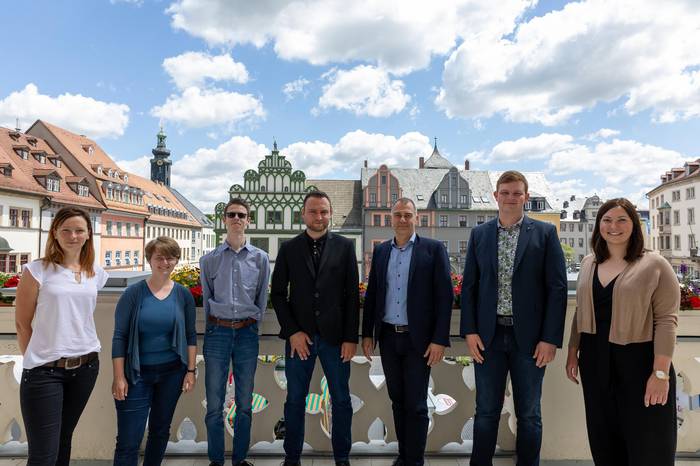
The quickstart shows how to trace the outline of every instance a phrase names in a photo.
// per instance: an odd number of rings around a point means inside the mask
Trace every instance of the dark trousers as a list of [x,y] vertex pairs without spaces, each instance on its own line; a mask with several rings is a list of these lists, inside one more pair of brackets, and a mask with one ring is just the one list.
[[396,333],[390,325],[384,325],[379,341],[381,361],[386,381],[388,393],[392,403],[393,418],[399,446],[399,456],[407,466],[418,466],[423,465],[426,442],[429,423],[427,397],[430,371],[422,352],[414,347],[409,333]]
[[517,419],[517,433],[516,442],[517,466],[539,466],[542,431],[540,401],[545,368],[538,368],[531,354],[521,352],[514,337],[513,328],[498,325],[493,340],[488,348],[482,352],[485,361],[481,364],[475,363],[476,395],[476,411],[474,421],[473,447],[470,464],[474,466],[491,466],[497,440],[499,423],[504,400],[507,377],[509,372],[513,390],[515,412]]
[[[304,420],[307,396],[317,356],[320,360],[327,381],[332,405],[332,415],[331,438],[335,461],[347,461],[351,447],[351,425],[353,412],[349,390],[350,362],[343,362],[340,356],[340,345],[330,345],[318,335],[313,335],[310,347],[310,356],[305,360],[301,360],[298,355],[290,358],[290,346],[288,340],[285,346],[285,373],[287,381],[287,397],[284,407],[284,413],[286,432],[284,441],[285,461],[298,462],[302,453],[305,427]],[[314,387],[314,391],[320,391],[320,387]]]
[[148,421],[148,434],[144,456],[144,466],[156,466],[161,464],[169,438],[172,419],[181,391],[187,367],[178,359],[173,362],[154,365],[141,365],[139,379],[134,382],[129,381],[127,397],[123,400],[115,400],[117,415],[117,440],[114,455],[114,465],[137,466],[139,449],[143,438],[147,419]]
[[644,407],[644,401],[647,381],[653,370],[653,342],[622,345],[609,344],[605,358],[609,358],[609,365],[602,374],[600,348],[595,345],[593,335],[582,334],[579,362],[585,404],[587,429],[592,456],[596,466],[674,466],[677,432],[676,409],[676,378],[672,367],[667,404]]
[[68,466],[70,461],[72,435],[96,382],[99,369],[99,362],[96,358],[94,361],[83,365],[77,369],[51,368],[43,366],[23,371],[20,387],[20,402],[28,445],[28,465]]

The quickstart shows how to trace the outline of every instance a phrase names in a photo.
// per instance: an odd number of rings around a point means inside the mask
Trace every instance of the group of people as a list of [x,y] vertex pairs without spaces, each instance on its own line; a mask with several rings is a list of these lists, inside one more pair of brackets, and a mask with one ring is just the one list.
[[[566,365],[567,378],[582,383],[590,448],[596,465],[672,466],[676,443],[675,377],[672,364],[680,296],[677,278],[667,260],[645,249],[638,213],[629,200],[610,199],[598,210],[591,244],[594,252],[582,261]],[[539,465],[542,430],[540,402],[545,369],[562,345],[567,299],[565,261],[555,227],[524,215],[529,185],[521,172],[507,171],[499,177],[494,194],[498,204],[498,217],[473,229],[467,251],[462,285],[460,333],[474,362],[476,386],[472,465],[492,465],[508,376],[511,380],[517,424],[517,465]],[[18,343],[24,357],[20,399],[29,447],[28,465],[69,465],[72,433],[96,382],[100,347],[93,316],[97,292],[108,276],[95,262],[91,218],[81,209],[63,208],[52,221],[44,258],[27,264],[15,299]],[[317,357],[325,374],[332,403],[331,439],[336,466],[349,466],[353,409],[349,391],[350,361],[356,355],[360,326],[357,261],[353,241],[328,231],[333,209],[328,194],[311,190],[304,198],[302,216],[306,230],[280,246],[272,276],[270,296],[284,341],[287,388],[283,466],[300,466],[303,444],[306,400]],[[429,423],[427,400],[431,367],[440,362],[449,344],[453,297],[448,254],[441,242],[416,234],[417,210],[411,198],[398,198],[390,209],[394,237],[374,248],[362,317],[361,352],[371,361],[377,344],[392,406],[399,451],[392,466],[422,466]],[[112,347],[113,385],[118,430],[113,464],[137,465],[139,448],[148,422],[144,465],[160,465],[168,442],[172,419],[180,394],[192,390],[196,382],[195,304],[189,291],[169,278],[181,255],[176,241],[160,236],[147,244],[145,254],[153,272],[147,280],[129,286],[117,303]],[[235,197],[225,206],[226,241],[200,260],[206,328],[203,345],[208,453],[212,466],[225,464],[223,410],[229,374],[233,374],[236,407],[232,459],[233,466],[248,466],[254,380],[258,354],[258,327],[266,310],[270,267],[268,255],[245,239],[251,211],[245,200]]]

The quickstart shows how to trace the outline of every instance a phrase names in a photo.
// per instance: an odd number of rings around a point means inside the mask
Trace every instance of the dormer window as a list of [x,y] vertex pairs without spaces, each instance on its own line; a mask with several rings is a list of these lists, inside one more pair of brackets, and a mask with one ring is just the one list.
[[29,151],[25,148],[18,148],[16,149],[15,150],[16,154],[22,158],[24,160],[28,160],[29,155]]
[[40,163],[42,164],[46,164],[46,154],[43,152],[37,152],[33,153],[34,158]]
[[89,187],[85,185],[80,184],[78,185],[77,186],[77,194],[80,196],[85,197],[89,197]]
[[92,145],[90,144],[86,144],[82,146],[84,151],[90,156],[92,156],[94,153],[94,149]]
[[0,164],[0,173],[1,173],[6,177],[11,177],[13,168],[9,163],[2,163],[4,164]]
[[9,135],[13,140],[17,141],[19,138],[21,134],[20,132],[16,131],[11,131],[10,130]]
[[47,177],[46,180],[46,189],[49,191],[55,192],[59,192],[60,190],[60,180],[57,178],[51,177]]
[[32,146],[36,146],[37,142],[37,139],[32,137],[28,137],[27,140],[28,143]]
[[62,164],[61,161],[61,159],[57,156],[50,156],[48,157],[51,163],[58,168],[60,168]]

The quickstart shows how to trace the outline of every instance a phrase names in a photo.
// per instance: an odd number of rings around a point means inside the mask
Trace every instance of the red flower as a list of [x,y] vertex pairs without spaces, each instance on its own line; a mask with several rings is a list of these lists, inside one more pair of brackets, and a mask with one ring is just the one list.
[[691,305],[693,309],[700,309],[700,297],[696,296],[691,296],[689,299]]
[[3,287],[6,288],[12,288],[17,287],[18,284],[20,279],[19,275],[14,275],[4,282]]
[[201,285],[197,285],[189,289],[189,290],[194,298],[198,298],[202,296],[202,289]]

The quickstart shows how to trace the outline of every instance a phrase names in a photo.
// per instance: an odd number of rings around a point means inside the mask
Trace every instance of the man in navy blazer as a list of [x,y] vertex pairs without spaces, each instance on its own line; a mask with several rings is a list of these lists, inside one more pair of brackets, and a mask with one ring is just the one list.
[[371,360],[375,342],[379,342],[382,363],[392,407],[399,448],[399,455],[393,466],[423,466],[428,426],[427,392],[431,366],[442,360],[445,347],[449,345],[449,329],[453,296],[448,256],[443,244],[434,240],[417,236],[415,230],[417,217],[415,204],[411,199],[401,198],[396,201],[392,209],[392,224],[395,234],[394,238],[379,245],[374,250],[363,314],[363,353]]
[[508,372],[511,378],[517,422],[517,466],[538,465],[542,433],[540,402],[545,366],[554,359],[556,350],[562,343],[567,297],[567,282],[563,252],[554,226],[524,216],[524,206],[529,197],[527,179],[519,172],[507,171],[500,176],[494,194],[499,207],[498,217],[473,229],[468,246],[462,286],[460,335],[466,338],[468,348],[475,363],[476,393],[476,408],[471,466],[491,465],[496,443]]

